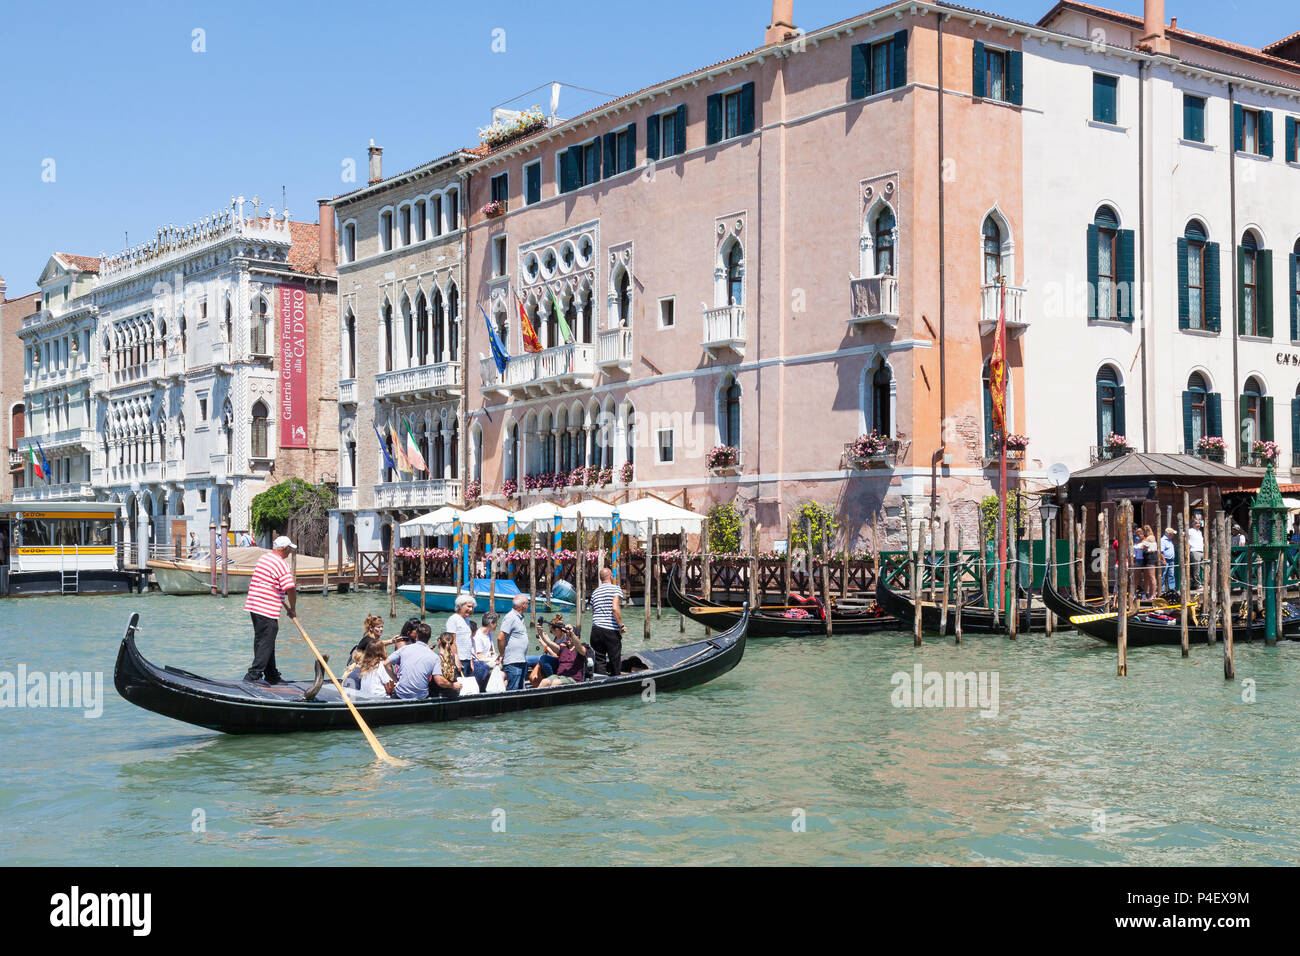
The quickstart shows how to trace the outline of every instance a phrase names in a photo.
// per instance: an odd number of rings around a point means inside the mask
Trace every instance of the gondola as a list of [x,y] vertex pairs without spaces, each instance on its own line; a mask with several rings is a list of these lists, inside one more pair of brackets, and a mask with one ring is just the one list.
[[[696,622],[716,630],[730,628],[742,617],[742,607],[717,602],[688,594],[682,590],[679,571],[675,571],[669,578],[668,601],[672,609]],[[820,615],[803,618],[786,618],[782,614],[750,611],[747,636],[752,638],[818,636],[825,636],[825,621]],[[897,619],[874,608],[867,610],[839,611],[832,608],[832,627],[835,634],[865,634],[897,629],[901,626]]]
[[[1157,620],[1152,609],[1144,609],[1129,616],[1126,642],[1128,646],[1181,645],[1181,626],[1177,611],[1172,612],[1174,617],[1172,621]],[[1065,623],[1072,616],[1098,614],[1098,606],[1081,604],[1056,591],[1049,580],[1043,590],[1043,603]],[[1111,644],[1118,643],[1118,616],[1111,616],[1098,620],[1085,620],[1072,626],[1093,637]],[[1233,640],[1252,640],[1265,638],[1264,620],[1261,616],[1249,625],[1233,621]],[[1195,626],[1189,621],[1188,634],[1189,643],[1211,643],[1222,639],[1222,627]],[[1283,607],[1283,633],[1289,637],[1300,635],[1300,608],[1287,602]]]
[[[966,604],[961,608],[962,634],[999,634],[1007,632],[1007,614],[978,604]],[[877,585],[877,602],[881,609],[902,621],[904,628],[911,628],[915,612],[914,605],[910,598],[893,590],[881,579]],[[1016,632],[1026,633],[1045,630],[1046,612],[1043,608],[1035,608],[1027,612],[1023,605],[1022,590]],[[940,632],[943,609],[940,603],[922,602],[922,631],[933,633]],[[957,609],[955,601],[950,601],[946,625],[941,632],[946,635],[955,635]]]
[[[180,721],[229,734],[275,733],[356,728],[356,723],[331,683],[325,683],[313,700],[305,699],[314,682],[295,681],[274,685],[207,678],[176,668],[159,666],[145,659],[136,644],[140,615],[132,614],[118,652],[114,675],[115,687],[121,696],[137,706]],[[623,657],[623,668],[631,670],[617,677],[598,676],[579,683],[449,699],[409,700],[395,699],[353,700],[370,726],[443,721],[500,714],[640,694],[653,682],[655,694],[680,690],[712,680],[735,667],[743,656],[748,615],[743,613],[735,625],[707,640],[661,650],[645,650]]]

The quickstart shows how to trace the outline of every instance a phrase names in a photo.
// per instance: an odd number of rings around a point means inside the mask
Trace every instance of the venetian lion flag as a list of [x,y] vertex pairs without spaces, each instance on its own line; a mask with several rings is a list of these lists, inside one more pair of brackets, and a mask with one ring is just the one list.
[[535,329],[521,300],[516,294],[516,299],[520,317],[522,338],[525,351],[531,353],[542,352],[542,346]]
[[989,373],[989,383],[992,411],[992,422],[995,432],[1005,436],[1006,432],[1005,412],[1007,379],[1008,373],[1005,352],[1005,287],[1002,286],[998,322],[995,337],[993,353],[990,360]]
[[428,472],[428,468],[415,440],[408,421],[402,421],[406,434],[406,444],[405,455],[414,471]]
[[415,473],[403,450],[402,441],[396,430],[391,422],[387,425],[392,445],[392,452],[397,464],[397,470],[400,472]]

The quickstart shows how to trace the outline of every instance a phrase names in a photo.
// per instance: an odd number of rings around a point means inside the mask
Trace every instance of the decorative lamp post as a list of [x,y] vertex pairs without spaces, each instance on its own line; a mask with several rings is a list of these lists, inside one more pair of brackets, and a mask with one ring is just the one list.
[[[1265,610],[1265,639],[1271,646],[1276,640],[1280,631],[1279,598],[1277,587],[1276,562],[1282,558],[1288,547],[1285,535],[1287,510],[1275,477],[1274,464],[1269,461],[1260,488],[1251,506],[1252,545],[1251,552],[1261,555],[1263,566]],[[1246,567],[1250,568],[1254,561],[1249,561]]]

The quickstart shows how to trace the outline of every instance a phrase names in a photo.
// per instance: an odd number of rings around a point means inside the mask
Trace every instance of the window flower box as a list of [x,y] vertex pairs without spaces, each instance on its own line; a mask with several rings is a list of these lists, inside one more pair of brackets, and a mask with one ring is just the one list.
[[1196,456],[1212,461],[1222,463],[1225,457],[1226,444],[1223,438],[1219,436],[1205,436],[1198,440],[1195,449]]
[[478,480],[470,480],[466,486],[465,499],[467,502],[472,501],[477,501],[481,495],[481,482]]
[[1280,449],[1276,442],[1269,440],[1264,441],[1255,441],[1252,446],[1252,462],[1258,467],[1265,467],[1270,464],[1276,464],[1280,454]]
[[546,126],[548,121],[539,106],[534,106],[529,110],[519,114],[511,119],[495,123],[478,131],[481,143],[492,149],[496,149]]
[[633,462],[626,462],[620,469],[620,483],[627,486],[633,482],[634,472]]
[[712,474],[722,476],[739,474],[741,465],[741,455],[739,449],[731,446],[720,445],[710,449],[706,456],[706,466]]
[[516,479],[507,479],[502,483],[501,490],[501,494],[507,498],[514,498],[518,491],[518,485]]
[[504,200],[492,200],[481,207],[480,212],[486,218],[495,218],[504,214],[508,209],[508,202]]

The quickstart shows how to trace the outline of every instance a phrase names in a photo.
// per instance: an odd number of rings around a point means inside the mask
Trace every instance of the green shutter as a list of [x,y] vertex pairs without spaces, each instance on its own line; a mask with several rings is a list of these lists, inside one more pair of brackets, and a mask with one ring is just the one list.
[[1115,398],[1114,409],[1114,422],[1115,432],[1120,435],[1127,435],[1125,416],[1125,388],[1122,384],[1117,384],[1114,389]]
[[1259,140],[1260,155],[1272,158],[1274,154],[1273,131],[1272,121],[1273,117],[1272,111],[1263,110],[1259,114],[1260,121]]
[[1181,237],[1177,238],[1178,313],[1178,329],[1186,329],[1190,327],[1189,280],[1188,258],[1189,252],[1189,245],[1186,238]]
[[720,142],[722,138],[722,107],[721,94],[712,94],[707,97],[706,104],[707,113],[706,122],[706,142],[710,145]]
[[1023,99],[1023,55],[1021,51],[1008,51],[1007,58],[1008,80],[1007,80],[1009,100],[1012,104],[1022,105]]
[[1095,385],[1096,423],[1097,445],[1099,450],[1104,448],[1106,436],[1104,433],[1103,420],[1104,397],[1106,385],[1099,381]]
[[1266,337],[1273,337],[1273,293],[1272,254],[1271,250],[1260,250],[1257,254],[1258,282],[1256,292],[1259,303],[1260,329],[1259,334]]
[[631,123],[626,128],[627,137],[625,147],[625,153],[623,159],[623,170],[629,170],[633,169],[637,166],[636,155],[636,141],[637,137],[636,132],[636,123]]
[[1297,123],[1295,117],[1287,116],[1285,119],[1285,130],[1284,153],[1285,161],[1289,163],[1293,163],[1297,162]]
[[1261,400],[1261,439],[1265,441],[1274,441],[1274,397],[1265,395]]
[[851,49],[850,99],[855,100],[867,97],[869,88],[869,70],[870,44],[855,44]]
[[1293,452],[1293,458],[1300,449],[1300,398],[1291,398],[1291,441]]
[[740,131],[742,135],[752,133],[755,128],[755,106],[754,101],[755,85],[752,81],[743,85],[740,90]]
[[1193,401],[1193,393],[1189,390],[1184,390],[1182,394],[1184,447],[1184,454],[1193,454],[1195,450],[1193,444],[1192,411]]
[[1221,292],[1220,269],[1221,254],[1218,243],[1209,242],[1205,243],[1204,265],[1204,274],[1206,309],[1206,328],[1217,333],[1221,328]]
[[646,124],[647,131],[646,136],[646,150],[647,160],[657,160],[659,156],[660,118],[658,113],[647,117]]
[[1136,311],[1135,296],[1137,292],[1135,277],[1135,232],[1131,229],[1118,231],[1117,251],[1118,259],[1116,276],[1118,288],[1117,293],[1119,305],[1118,318],[1125,321],[1133,321]]
[[1214,392],[1206,395],[1206,412],[1208,420],[1206,427],[1208,435],[1222,437],[1221,405],[1221,393]]
[[1244,274],[1245,270],[1245,251],[1243,247],[1237,245],[1237,267],[1236,272],[1237,280],[1236,284],[1237,302],[1237,327],[1239,335],[1246,333],[1246,318]]
[[1238,104],[1234,104],[1233,109],[1234,151],[1244,151],[1244,117],[1242,107]]
[[984,45],[981,41],[975,41],[973,45],[973,67],[972,86],[973,96],[983,98],[986,94],[986,76],[987,64]]
[[568,192],[577,188],[579,183],[578,156],[579,151],[574,147],[561,152],[561,192]]
[[531,204],[540,201],[541,185],[541,167],[540,163],[535,163],[527,167],[525,171],[526,182],[527,202]]
[[892,87],[896,89],[905,86],[907,82],[907,64],[908,30],[900,30],[895,33],[893,39],[893,66]]
[[606,133],[603,137],[603,173],[602,178],[608,178],[619,171],[616,159],[614,145],[614,133]]
[[1088,287],[1088,319],[1094,319],[1098,318],[1097,299],[1097,290],[1099,278],[1099,258],[1098,254],[1099,236],[1099,227],[1094,223],[1087,226],[1086,254]]
[[[1292,253],[1288,258],[1289,291],[1290,338],[1293,342],[1300,339],[1300,307],[1297,300],[1297,272],[1300,268],[1300,255]],[[1295,451],[1300,452],[1300,444],[1297,444]]]
[[675,135],[675,153],[680,154],[685,152],[686,144],[687,106],[684,104],[677,106],[676,114]]
[[[600,179],[600,171],[602,167],[601,159],[602,153],[602,139],[598,136],[594,141],[591,148],[594,149],[595,155],[596,178]],[[588,184],[585,177],[585,170],[581,182],[583,186]]]

